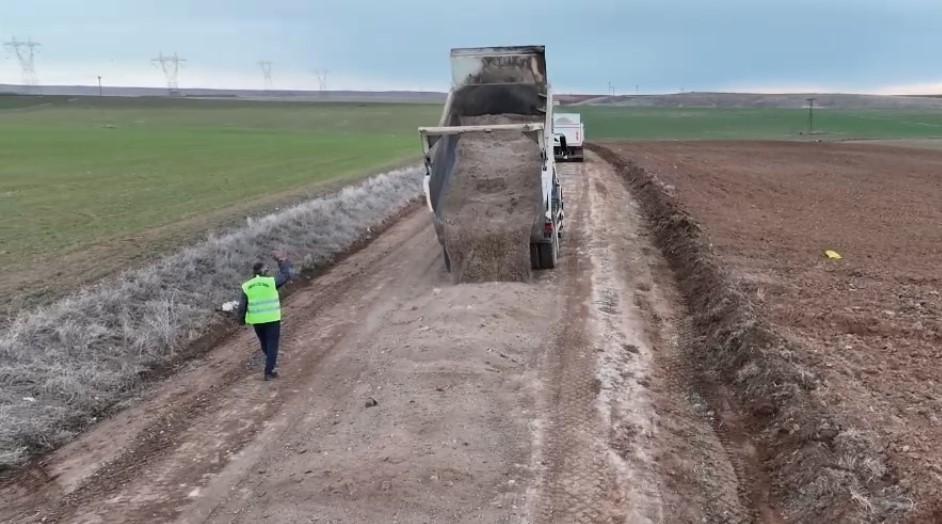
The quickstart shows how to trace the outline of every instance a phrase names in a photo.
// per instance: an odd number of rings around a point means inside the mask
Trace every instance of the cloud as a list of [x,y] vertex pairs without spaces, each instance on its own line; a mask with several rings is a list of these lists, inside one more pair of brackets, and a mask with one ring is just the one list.
[[871,90],[870,94],[889,95],[917,95],[942,94],[942,80],[937,80],[939,81],[908,84],[891,85]]
[[[104,65],[95,63],[69,63],[45,68],[38,71],[41,84],[50,85],[95,85],[99,74],[105,86],[136,87],[160,87],[166,85],[166,79],[161,70],[146,63],[129,67],[110,63]],[[212,67],[190,68],[187,64],[178,72],[178,84],[181,89],[195,88],[262,89],[266,86],[261,69],[254,63],[243,68],[235,69]],[[447,90],[447,85],[424,84],[420,82],[396,81],[371,77],[351,72],[328,72],[328,89],[343,90],[397,90],[410,91]],[[318,81],[312,70],[280,69],[274,64],[272,74],[274,88],[288,90],[314,90],[318,88]],[[20,83],[19,72],[0,71],[0,83]]]
[[[344,2],[321,0],[162,0],[37,0],[4,5],[0,10],[4,26],[45,44],[36,63],[40,78],[78,84],[114,62],[117,70],[101,74],[159,86],[161,77],[133,73],[159,52],[179,52],[191,61],[180,82],[204,85],[230,81],[235,88],[262,82],[254,64],[262,58],[276,62],[275,75],[287,86],[308,86],[307,70],[324,67],[336,72],[334,85],[369,85],[378,89],[411,85],[448,87],[448,48],[464,46],[534,43],[547,45],[551,79],[559,91],[604,92],[610,81],[627,93],[639,84],[642,92],[708,91],[727,86],[746,86],[738,90],[890,91],[911,86],[934,86],[942,35],[937,22],[942,19],[942,0],[921,0],[585,0],[576,3],[562,0],[480,0],[470,9],[443,0],[348,0]],[[0,82],[16,81],[20,77],[13,63],[0,61]],[[85,63],[84,71],[72,66]]]

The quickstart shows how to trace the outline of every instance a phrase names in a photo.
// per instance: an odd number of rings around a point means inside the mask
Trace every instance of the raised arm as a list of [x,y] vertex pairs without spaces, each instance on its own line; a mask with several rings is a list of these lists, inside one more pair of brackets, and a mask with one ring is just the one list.
[[276,288],[280,288],[291,279],[291,274],[292,266],[285,256],[279,253],[274,253],[273,255],[279,267],[279,273],[276,277]]

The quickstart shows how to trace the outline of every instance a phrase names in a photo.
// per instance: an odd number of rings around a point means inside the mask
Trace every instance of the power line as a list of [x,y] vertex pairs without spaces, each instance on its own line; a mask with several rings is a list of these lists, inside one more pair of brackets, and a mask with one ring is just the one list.
[[151,60],[154,65],[162,70],[165,76],[168,88],[169,95],[176,95],[180,93],[178,82],[179,71],[187,60],[180,57],[175,53],[171,56],[165,55],[161,52],[157,57]]
[[272,77],[272,67],[273,63],[270,61],[259,61],[258,64],[262,71],[264,78],[264,84],[266,90],[271,90],[273,86]]
[[4,47],[11,51],[16,57],[20,65],[23,83],[29,91],[35,90],[39,83],[35,68],[35,57],[41,44],[28,39],[24,41],[17,40],[14,36],[12,40],[4,43]]

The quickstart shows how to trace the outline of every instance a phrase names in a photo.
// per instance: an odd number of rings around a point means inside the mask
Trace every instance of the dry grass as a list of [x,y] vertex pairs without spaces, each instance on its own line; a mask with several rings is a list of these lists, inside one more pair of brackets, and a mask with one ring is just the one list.
[[35,454],[62,445],[116,403],[131,397],[140,389],[145,372],[169,361],[181,350],[225,321],[215,310],[221,302],[238,298],[238,287],[255,259],[278,249],[292,254],[299,269],[315,269],[328,264],[386,218],[390,217],[419,195],[422,174],[415,168],[391,172],[368,179],[359,184],[259,219],[249,219],[245,227],[208,239],[143,269],[129,272],[112,281],[88,288],[47,307],[24,313],[3,327],[0,346],[0,470],[20,464]]

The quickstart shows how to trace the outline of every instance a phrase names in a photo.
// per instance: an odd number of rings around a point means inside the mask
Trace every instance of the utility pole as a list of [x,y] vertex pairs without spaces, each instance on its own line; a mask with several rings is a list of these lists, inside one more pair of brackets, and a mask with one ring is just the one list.
[[[101,124],[102,128],[113,128],[107,121],[105,109],[105,104],[99,104],[99,109]],[[97,75],[98,83],[98,95],[100,99],[103,95],[102,80],[102,75]]]
[[14,37],[9,41],[4,43],[4,47],[15,54],[21,69],[22,80],[28,91],[35,91],[39,82],[35,69],[35,57],[41,44],[28,39],[24,42]]
[[187,60],[180,57],[175,53],[171,56],[165,55],[161,52],[157,57],[151,60],[154,65],[162,70],[165,76],[168,88],[168,92],[171,96],[179,94],[178,77],[180,69]]
[[313,72],[318,82],[318,90],[323,91],[327,90],[328,71],[325,69],[320,69],[318,70],[314,70]]
[[270,61],[259,61],[258,64],[263,72],[264,80],[265,90],[271,90],[273,86],[272,77],[272,67],[273,63]]
[[807,100],[809,104],[809,134],[814,134],[814,104],[817,98],[808,98]]

